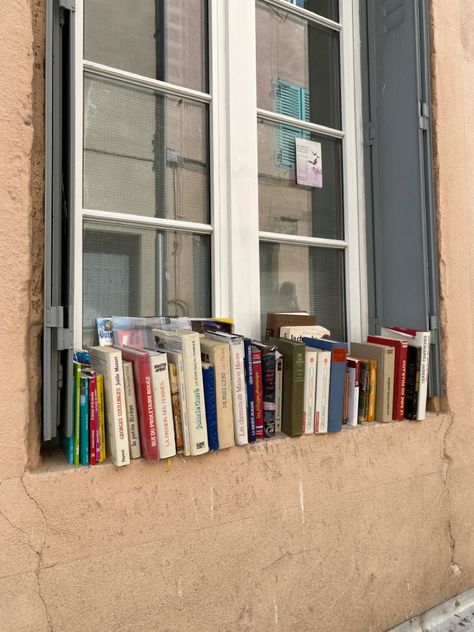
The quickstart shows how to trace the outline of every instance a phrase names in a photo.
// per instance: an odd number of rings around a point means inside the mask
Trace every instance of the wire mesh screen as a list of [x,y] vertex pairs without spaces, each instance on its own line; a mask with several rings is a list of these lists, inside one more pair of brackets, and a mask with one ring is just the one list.
[[210,236],[129,226],[115,223],[88,221],[84,223],[83,246],[83,337],[85,345],[94,343],[96,317],[113,316],[150,316],[157,315],[170,316],[174,315],[203,317],[211,314]]
[[84,83],[84,184],[83,203],[86,208],[205,223],[209,223],[209,159],[208,106],[187,99],[157,94],[149,90],[129,86],[115,81],[86,76]]
[[315,315],[317,323],[329,328],[333,338],[342,340],[346,338],[344,291],[344,254],[341,250],[295,245],[260,242],[260,273],[262,316],[262,329],[265,322],[267,312],[276,311],[288,312],[297,311],[306,311]]

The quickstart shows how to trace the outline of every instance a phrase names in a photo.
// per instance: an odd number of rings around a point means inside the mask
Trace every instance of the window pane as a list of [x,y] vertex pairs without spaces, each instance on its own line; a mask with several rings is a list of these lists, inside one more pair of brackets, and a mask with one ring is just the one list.
[[338,0],[284,0],[291,4],[336,21],[338,20]]
[[87,221],[84,226],[83,293],[83,313],[84,345],[93,344],[95,333],[95,318],[115,315],[146,316],[160,315],[169,316],[175,315],[203,317],[211,314],[210,274],[210,238],[206,236],[101,222]]
[[346,336],[344,300],[344,254],[341,250],[260,242],[260,269],[262,316],[262,332],[267,311],[307,311],[315,315],[317,323],[326,327],[331,331],[332,338],[344,340]]
[[84,53],[87,60],[107,65],[138,74],[206,92],[208,91],[207,67],[207,4],[205,0],[118,0],[85,0]]
[[[289,126],[272,123],[260,120],[258,126],[259,184],[259,208],[260,230],[305,236],[312,236],[333,239],[343,239],[342,146],[340,140],[327,138]],[[295,150],[295,138],[304,138],[321,144],[320,158],[322,165],[322,189],[296,183]]]
[[307,21],[275,7],[258,2],[256,12],[257,78],[257,101],[260,108],[335,128],[341,129],[340,77],[339,62],[339,37],[338,33]]
[[209,223],[209,215],[208,107],[204,104],[181,98],[157,94],[145,89],[131,87],[115,81],[86,77],[84,84],[84,208]]

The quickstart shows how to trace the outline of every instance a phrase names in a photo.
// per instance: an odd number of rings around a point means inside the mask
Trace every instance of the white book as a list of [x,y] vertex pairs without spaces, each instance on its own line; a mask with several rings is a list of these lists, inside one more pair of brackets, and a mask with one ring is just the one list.
[[168,458],[176,455],[175,435],[174,430],[171,394],[168,370],[168,365],[166,353],[150,353],[150,364],[153,388],[155,414],[158,438],[159,455],[161,459]]
[[315,433],[327,433],[328,429],[328,415],[329,393],[330,379],[331,357],[331,352],[317,349],[317,357],[316,386],[315,407],[315,418],[314,429]]
[[420,378],[417,405],[417,420],[424,420],[426,416],[426,407],[428,392],[429,358],[430,354],[430,343],[431,333],[427,331],[408,329],[397,329],[381,327],[381,335],[392,339],[401,340],[406,340],[410,346],[421,348]]
[[189,449],[192,457],[209,451],[202,371],[200,344],[198,333],[179,330],[169,331],[154,328],[152,331],[159,350],[181,353],[183,362],[184,383],[190,444]]
[[184,367],[182,353],[168,351],[167,353],[169,360],[175,364],[176,368],[177,377],[181,419],[183,439],[183,456],[191,456],[190,444],[189,422],[186,399],[186,392],[184,376]]
[[282,416],[282,406],[283,384],[283,362],[284,362],[282,354],[276,350],[275,355],[275,432],[281,432]]
[[236,445],[244,445],[248,443],[248,426],[247,405],[246,390],[244,366],[245,354],[243,338],[237,335],[221,332],[209,333],[204,334],[207,339],[223,341],[227,340],[229,344],[232,388],[232,392],[234,419],[234,436]]
[[305,326],[282,326],[280,329],[280,337],[301,342],[303,337],[314,338],[321,338],[325,336],[330,337],[330,331],[325,327],[318,325],[307,325]]
[[358,425],[358,413],[359,391],[359,386],[356,382],[357,368],[348,366],[348,370],[349,374],[348,391],[348,411],[347,426],[351,426],[354,427]]
[[128,435],[129,442],[130,458],[133,459],[141,457],[141,453],[138,423],[138,417],[134,383],[133,372],[133,367],[131,362],[123,361],[123,367],[125,394],[127,413]]
[[317,358],[317,353],[315,349],[305,348],[305,355],[304,389],[303,404],[303,425],[302,430],[303,434],[313,434],[315,429],[314,425],[315,417],[315,398],[316,380]]
[[130,459],[124,381],[121,351],[109,346],[89,347],[92,368],[104,376],[105,405],[106,419],[106,432],[108,449],[112,462],[118,466],[129,465]]

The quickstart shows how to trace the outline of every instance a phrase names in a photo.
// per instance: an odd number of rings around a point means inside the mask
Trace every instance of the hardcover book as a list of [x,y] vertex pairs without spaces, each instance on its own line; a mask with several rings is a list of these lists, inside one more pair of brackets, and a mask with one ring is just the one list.
[[347,360],[347,364],[349,376],[348,393],[348,412],[347,425],[353,427],[357,426],[358,422],[358,409],[359,399],[360,377],[360,361],[355,358],[348,356]]
[[155,410],[156,425],[158,438],[159,454],[161,459],[168,458],[175,456],[176,450],[172,409],[170,386],[168,372],[168,365],[166,353],[162,353],[150,352],[150,363],[152,379]]
[[[183,357],[182,353],[179,352],[167,351],[169,362],[173,363],[176,368],[176,375],[178,391],[179,405],[181,424],[181,431],[183,446],[183,452],[184,456],[191,456],[191,449],[189,423],[189,418],[187,406],[185,379]],[[175,436],[178,436],[176,432],[175,430]],[[171,386],[171,378],[170,380],[170,388]],[[175,418],[175,426],[177,425]]]
[[314,349],[317,353],[316,387],[315,396],[315,413],[314,430],[316,434],[328,433],[328,413],[330,377],[331,359],[331,352],[318,349]]
[[254,377],[255,406],[256,428],[256,439],[264,439],[264,428],[263,405],[263,387],[262,364],[262,351],[253,345],[252,346],[252,357]]
[[284,326],[295,326],[314,325],[316,324],[315,317],[305,312],[268,312],[266,320],[266,328],[265,339],[274,338],[278,339],[280,336],[280,328]]
[[97,387],[96,372],[91,370],[89,385],[89,438],[90,442],[89,447],[89,461],[92,466],[99,462],[100,456],[99,427],[97,396]]
[[214,368],[210,363],[202,362],[204,392],[206,411],[207,427],[209,447],[210,450],[219,450],[216,397],[215,380]]
[[263,431],[264,437],[273,437],[275,434],[275,389],[276,367],[276,346],[271,343],[265,345],[254,340],[252,344],[260,350],[262,354],[262,389],[263,411]]
[[280,328],[280,337],[295,340],[301,342],[304,337],[317,338],[330,337],[330,331],[325,327],[318,325],[308,325],[304,326],[284,326]]
[[73,383],[74,395],[73,399],[74,403],[73,426],[73,433],[74,437],[73,442],[73,459],[74,465],[80,465],[80,419],[81,397],[81,364],[77,362],[73,362]]
[[248,440],[250,444],[256,441],[255,401],[255,393],[253,372],[252,349],[252,343],[250,338],[243,337],[245,358],[244,366],[246,389],[248,428]]
[[269,342],[277,347],[283,358],[283,399],[282,422],[282,431],[288,435],[293,437],[302,435],[302,429],[304,398],[305,364],[305,346],[303,343],[281,338],[271,338]]
[[336,432],[341,431],[342,427],[343,407],[347,347],[347,343],[325,339],[320,339],[304,338],[303,340],[305,345],[326,351],[331,351],[331,363],[329,393],[328,432]]
[[104,376],[98,372],[97,377],[97,394],[98,406],[99,426],[100,448],[100,457],[99,461],[102,462],[105,460],[107,454],[106,447],[105,413],[104,384]]
[[405,394],[406,374],[407,352],[408,344],[406,340],[397,340],[386,337],[372,335],[374,336],[368,336],[367,341],[372,343],[384,345],[393,347],[395,352],[394,377],[393,410],[393,420],[404,420],[404,406]]
[[[168,362],[170,385],[175,435],[176,449],[178,453],[183,452],[184,448],[183,435],[182,420],[180,402],[179,394],[178,377],[177,367],[175,362],[170,361]],[[170,359],[170,354],[167,355]]]
[[314,434],[315,400],[316,379],[317,359],[317,350],[306,348],[305,355],[304,393],[303,406],[302,434]]
[[275,360],[275,432],[281,432],[282,428],[282,420],[283,376],[283,357],[279,351],[276,351]]
[[405,398],[405,418],[412,420],[417,420],[420,383],[421,364],[422,352],[421,347],[410,346],[408,347],[407,360],[406,387]]
[[375,412],[376,420],[380,422],[388,422],[392,420],[393,406],[393,389],[394,359],[395,355],[393,347],[385,346],[372,343],[363,343],[351,342],[351,355],[360,356],[375,360],[377,361],[376,411]]
[[89,448],[90,444],[89,433],[89,389],[90,375],[88,375],[82,371],[80,379],[80,465],[89,465]]

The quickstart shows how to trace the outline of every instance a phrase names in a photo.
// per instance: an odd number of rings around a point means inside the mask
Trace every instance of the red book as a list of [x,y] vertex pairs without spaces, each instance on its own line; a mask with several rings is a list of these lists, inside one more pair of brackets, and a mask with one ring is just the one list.
[[395,351],[394,372],[393,410],[393,419],[400,421],[404,419],[404,406],[406,379],[407,353],[408,344],[406,340],[396,340],[381,336],[368,336],[367,342],[393,347]]
[[129,348],[121,348],[123,360],[132,362],[133,369],[140,435],[140,439],[142,455],[145,460],[154,461],[159,459],[159,455],[158,440],[154,408],[153,389],[150,361],[150,356],[148,352]]
[[96,451],[96,445],[99,427],[98,414],[97,385],[96,373],[93,371],[89,383],[89,459],[90,465],[95,465],[98,461]]
[[254,381],[255,405],[255,414],[256,436],[257,439],[264,439],[264,425],[263,402],[263,386],[262,363],[262,354],[260,350],[252,346],[252,361]]

